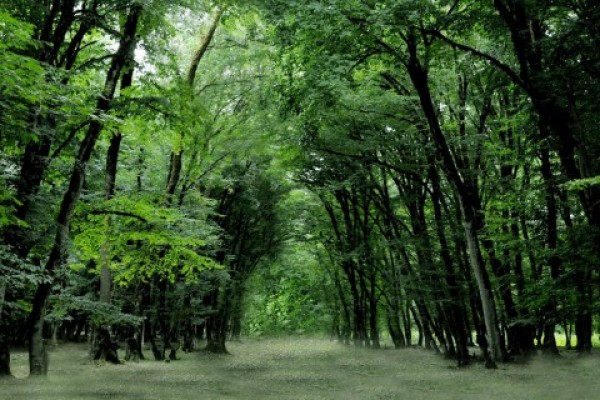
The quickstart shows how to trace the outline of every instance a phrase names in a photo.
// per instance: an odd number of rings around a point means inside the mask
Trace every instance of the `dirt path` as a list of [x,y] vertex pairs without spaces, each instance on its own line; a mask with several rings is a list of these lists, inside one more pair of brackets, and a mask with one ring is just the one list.
[[[310,339],[278,339],[274,340],[254,340],[229,344],[231,356],[213,356],[201,353],[182,354],[182,360],[169,363],[148,361],[117,366],[106,365],[98,366],[87,363],[85,347],[70,345],[57,348],[51,355],[50,376],[47,381],[34,381],[22,379],[0,381],[0,400],[39,400],[106,399],[114,400],[285,399],[378,399],[437,400],[504,399],[508,400],[565,399],[600,400],[600,355],[582,359],[571,357],[558,361],[536,360],[527,365],[504,365],[497,371],[486,370],[479,364],[459,371],[453,367],[453,363],[428,352],[417,349],[375,351],[344,346],[324,340]],[[13,368],[15,375],[23,376],[27,373],[26,354],[18,353],[14,355]]]

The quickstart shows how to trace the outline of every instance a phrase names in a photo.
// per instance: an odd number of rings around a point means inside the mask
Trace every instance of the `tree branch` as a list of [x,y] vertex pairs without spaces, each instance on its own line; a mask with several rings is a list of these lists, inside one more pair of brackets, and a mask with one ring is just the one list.
[[529,88],[514,70],[507,64],[490,55],[465,44],[459,43],[449,38],[438,31],[434,30],[428,30],[425,32],[439,39],[448,44],[452,47],[469,53],[488,62],[503,72],[516,84],[529,93]]
[[50,157],[50,160],[57,158],[64,149],[73,139],[77,133],[78,132],[87,125],[88,125],[90,121],[86,119],[86,121],[80,124],[71,130],[70,134],[69,135],[57,148],[52,154]]

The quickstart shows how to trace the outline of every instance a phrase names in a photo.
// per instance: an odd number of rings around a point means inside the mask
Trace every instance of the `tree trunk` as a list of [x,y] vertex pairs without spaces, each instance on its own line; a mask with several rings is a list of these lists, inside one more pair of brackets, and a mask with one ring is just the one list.
[[402,348],[406,347],[406,341],[403,331],[402,333],[401,323],[399,315],[399,310],[394,307],[389,307],[387,311],[387,316],[388,330],[395,348]]
[[105,327],[99,327],[95,332],[95,343],[96,343],[94,355],[94,360],[98,360],[102,359],[106,361],[114,364],[118,364],[120,363],[117,352],[117,345],[112,341],[111,336],[109,330]]
[[440,203],[442,194],[440,184],[439,174],[435,166],[434,160],[429,160],[429,176],[432,188],[432,201],[434,208],[434,214],[436,225],[436,230],[441,249],[441,257],[445,267],[445,280],[447,285],[450,298],[450,302],[449,309],[452,334],[456,342],[456,356],[459,367],[469,365],[468,338],[464,323],[466,319],[466,313],[462,306],[462,294],[455,273],[445,232],[444,233],[442,210]]
[[479,292],[486,330],[485,334],[490,352],[490,359],[486,361],[486,367],[491,368],[496,368],[496,362],[503,360],[502,354],[499,333],[497,328],[496,313],[491,284],[482,257],[480,248],[478,244],[478,240],[473,221],[469,215],[469,211],[465,212],[465,207],[461,202],[461,208],[465,217],[463,222],[469,257],[479,288]]
[[[19,181],[17,185],[17,193],[16,198],[19,202],[15,215],[19,219],[23,221],[27,221],[33,204],[33,199],[39,190],[46,169],[51,148],[51,138],[46,135],[41,137],[37,142],[28,144],[25,149],[25,152],[22,160]],[[25,258],[34,244],[31,235],[31,230],[24,226],[15,225],[6,228],[4,240],[6,244],[12,248],[19,257]]]
[[352,298],[353,322],[353,341],[356,346],[364,346],[366,339],[366,329],[364,325],[365,318],[364,317],[364,310],[362,306],[361,298],[357,280],[356,279],[355,265],[350,260],[342,263],[346,266],[343,268],[346,273]]
[[242,319],[242,311],[244,291],[243,290],[243,283],[238,281],[238,278],[233,284],[233,288],[232,293],[230,317],[230,332],[229,336],[231,340],[241,341]]
[[[110,305],[112,292],[112,275],[110,267],[111,257],[110,232],[112,217],[108,215],[104,217],[105,231],[105,237],[100,249],[101,259],[100,288],[99,301]],[[105,191],[104,196],[107,201],[113,198],[115,194],[119,155],[122,138],[122,134],[118,133],[111,137],[110,144],[106,155],[105,176]],[[101,340],[108,343],[104,345],[99,342],[93,345],[105,351],[95,351],[94,360],[102,359],[114,363],[119,363],[118,354],[116,350],[112,351],[116,346],[111,337],[111,326],[95,326],[91,328],[100,332],[95,337],[97,341]],[[133,52],[134,48],[132,45],[128,60],[123,69],[123,73],[120,90],[122,91],[132,86],[134,69],[134,56]]]
[[[592,322],[592,315],[589,309],[585,308],[589,305],[584,303],[586,300],[578,300],[586,305],[580,308],[578,311],[575,322],[575,332],[577,339],[577,344],[576,349],[578,353],[583,354],[587,354],[591,353],[592,345],[592,330],[593,326]],[[589,295],[585,297],[589,299]]]
[[[548,263],[550,267],[550,274],[554,282],[558,281],[560,277],[560,270],[561,260],[557,252],[558,239],[557,222],[558,214],[556,200],[557,190],[552,173],[549,150],[546,148],[541,149],[541,172],[545,188],[546,216],[546,246],[550,253]],[[546,353],[554,355],[558,355],[558,350],[555,338],[555,326],[558,322],[557,317],[557,305],[556,296],[552,296],[548,304],[544,307],[545,319],[543,348]]]
[[11,332],[11,328],[7,316],[3,314],[4,308],[3,307],[6,295],[6,286],[3,282],[0,286],[0,378],[8,376],[11,376],[10,361],[10,346],[12,337]]
[[431,136],[436,146],[437,152],[449,181],[455,187],[458,198],[463,220],[463,226],[468,249],[470,262],[478,285],[485,323],[487,340],[490,348],[490,357],[486,363],[486,367],[495,368],[497,362],[501,361],[503,357],[498,329],[496,311],[491,285],[481,252],[477,229],[476,216],[481,210],[476,209],[468,189],[461,177],[440,126],[430,93],[427,71],[423,67],[418,59],[417,52],[416,38],[411,36],[407,41],[409,56],[407,67],[411,80],[420,100],[421,106],[428,123]]
[[226,287],[221,290],[215,289],[215,293],[213,295],[213,306],[217,311],[207,319],[207,343],[204,350],[216,354],[229,354],[226,348],[225,344],[228,332],[229,310],[229,290],[226,283]]
[[378,303],[376,293],[376,277],[374,273],[369,279],[370,287],[368,293],[369,317],[370,339],[371,343],[371,347],[378,349],[381,347],[379,336],[378,319],[377,315]]
[[[198,48],[194,54],[187,73],[187,84],[189,88],[192,92],[196,76],[197,70],[200,62],[205,55],[214,37],[215,33],[224,11],[224,8],[219,8],[215,16],[207,34],[202,39]],[[175,193],[180,179],[183,162],[183,148],[171,152],[166,188],[167,198],[167,204],[169,205],[173,203]]]
[[[68,188],[62,200],[57,220],[57,230],[52,249],[45,267],[46,271],[50,277],[60,268],[66,256],[70,222],[76,205],[79,199],[85,177],[85,168],[90,159],[103,126],[101,118],[94,118],[90,123],[88,131],[81,144],[72,172]],[[113,58],[107,75],[103,92],[97,101],[96,112],[99,115],[109,110],[121,72],[136,41],[135,36],[141,11],[141,5],[133,5],[127,18],[118,51]],[[50,282],[44,282],[39,285],[35,295],[28,321],[30,330],[29,341],[30,375],[47,375],[47,358],[43,340],[42,330],[45,314],[46,301],[52,286]]]
[[217,11],[213,20],[209,28],[208,32],[202,39],[200,44],[198,48],[194,53],[190,67],[188,70],[187,78],[187,82],[190,87],[192,87],[194,83],[196,76],[197,69],[200,62],[208,50],[209,46],[212,41],[220,21],[225,10],[225,7],[220,7]]

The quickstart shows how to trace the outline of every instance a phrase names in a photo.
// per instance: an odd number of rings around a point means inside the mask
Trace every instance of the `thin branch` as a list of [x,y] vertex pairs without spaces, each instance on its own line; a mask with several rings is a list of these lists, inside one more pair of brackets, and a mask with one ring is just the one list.
[[459,43],[447,37],[437,30],[427,30],[427,33],[445,42],[454,48],[470,53],[479,58],[484,59],[503,72],[513,80],[513,82],[522,88],[527,92],[530,92],[528,87],[514,70],[507,64],[490,55],[465,44]]
[[363,155],[348,154],[330,149],[322,147],[318,147],[314,150],[337,156],[371,162],[389,168],[389,169],[398,173],[408,175],[414,178],[419,178],[419,174],[413,170],[404,169],[400,167],[389,163],[376,157],[370,157]]
[[398,95],[403,96],[410,96],[410,91],[404,86],[390,73],[386,71],[387,72],[381,72],[380,75],[394,90]]
[[84,63],[78,66],[77,65],[76,71],[80,71],[96,63],[98,63],[114,57],[116,55],[114,54],[108,54],[101,57],[95,57],[90,59]]
[[64,149],[74,138],[77,133],[78,132],[83,128],[88,125],[90,121],[86,120],[72,129],[69,135],[58,147],[52,154],[50,157],[50,160],[57,158]]

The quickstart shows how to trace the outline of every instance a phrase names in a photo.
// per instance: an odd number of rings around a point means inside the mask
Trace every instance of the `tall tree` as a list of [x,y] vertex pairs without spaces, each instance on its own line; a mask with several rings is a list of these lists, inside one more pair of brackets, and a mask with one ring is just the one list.
[[[81,143],[76,161],[71,174],[68,188],[64,195],[57,218],[57,228],[54,243],[45,267],[45,272],[51,276],[60,269],[65,259],[69,234],[69,227],[74,210],[80,196],[85,177],[85,169],[104,125],[100,118],[94,118],[90,123],[87,133]],[[127,62],[128,57],[133,54],[132,49],[136,43],[136,34],[143,6],[134,3],[131,6],[124,24],[119,47],[111,62],[106,78],[104,89],[97,102],[95,116],[98,117],[110,108],[121,73]],[[47,299],[52,287],[51,282],[44,282],[39,285],[36,291],[29,317],[29,343],[30,375],[41,375],[47,373],[48,361],[43,336],[43,326]]]

